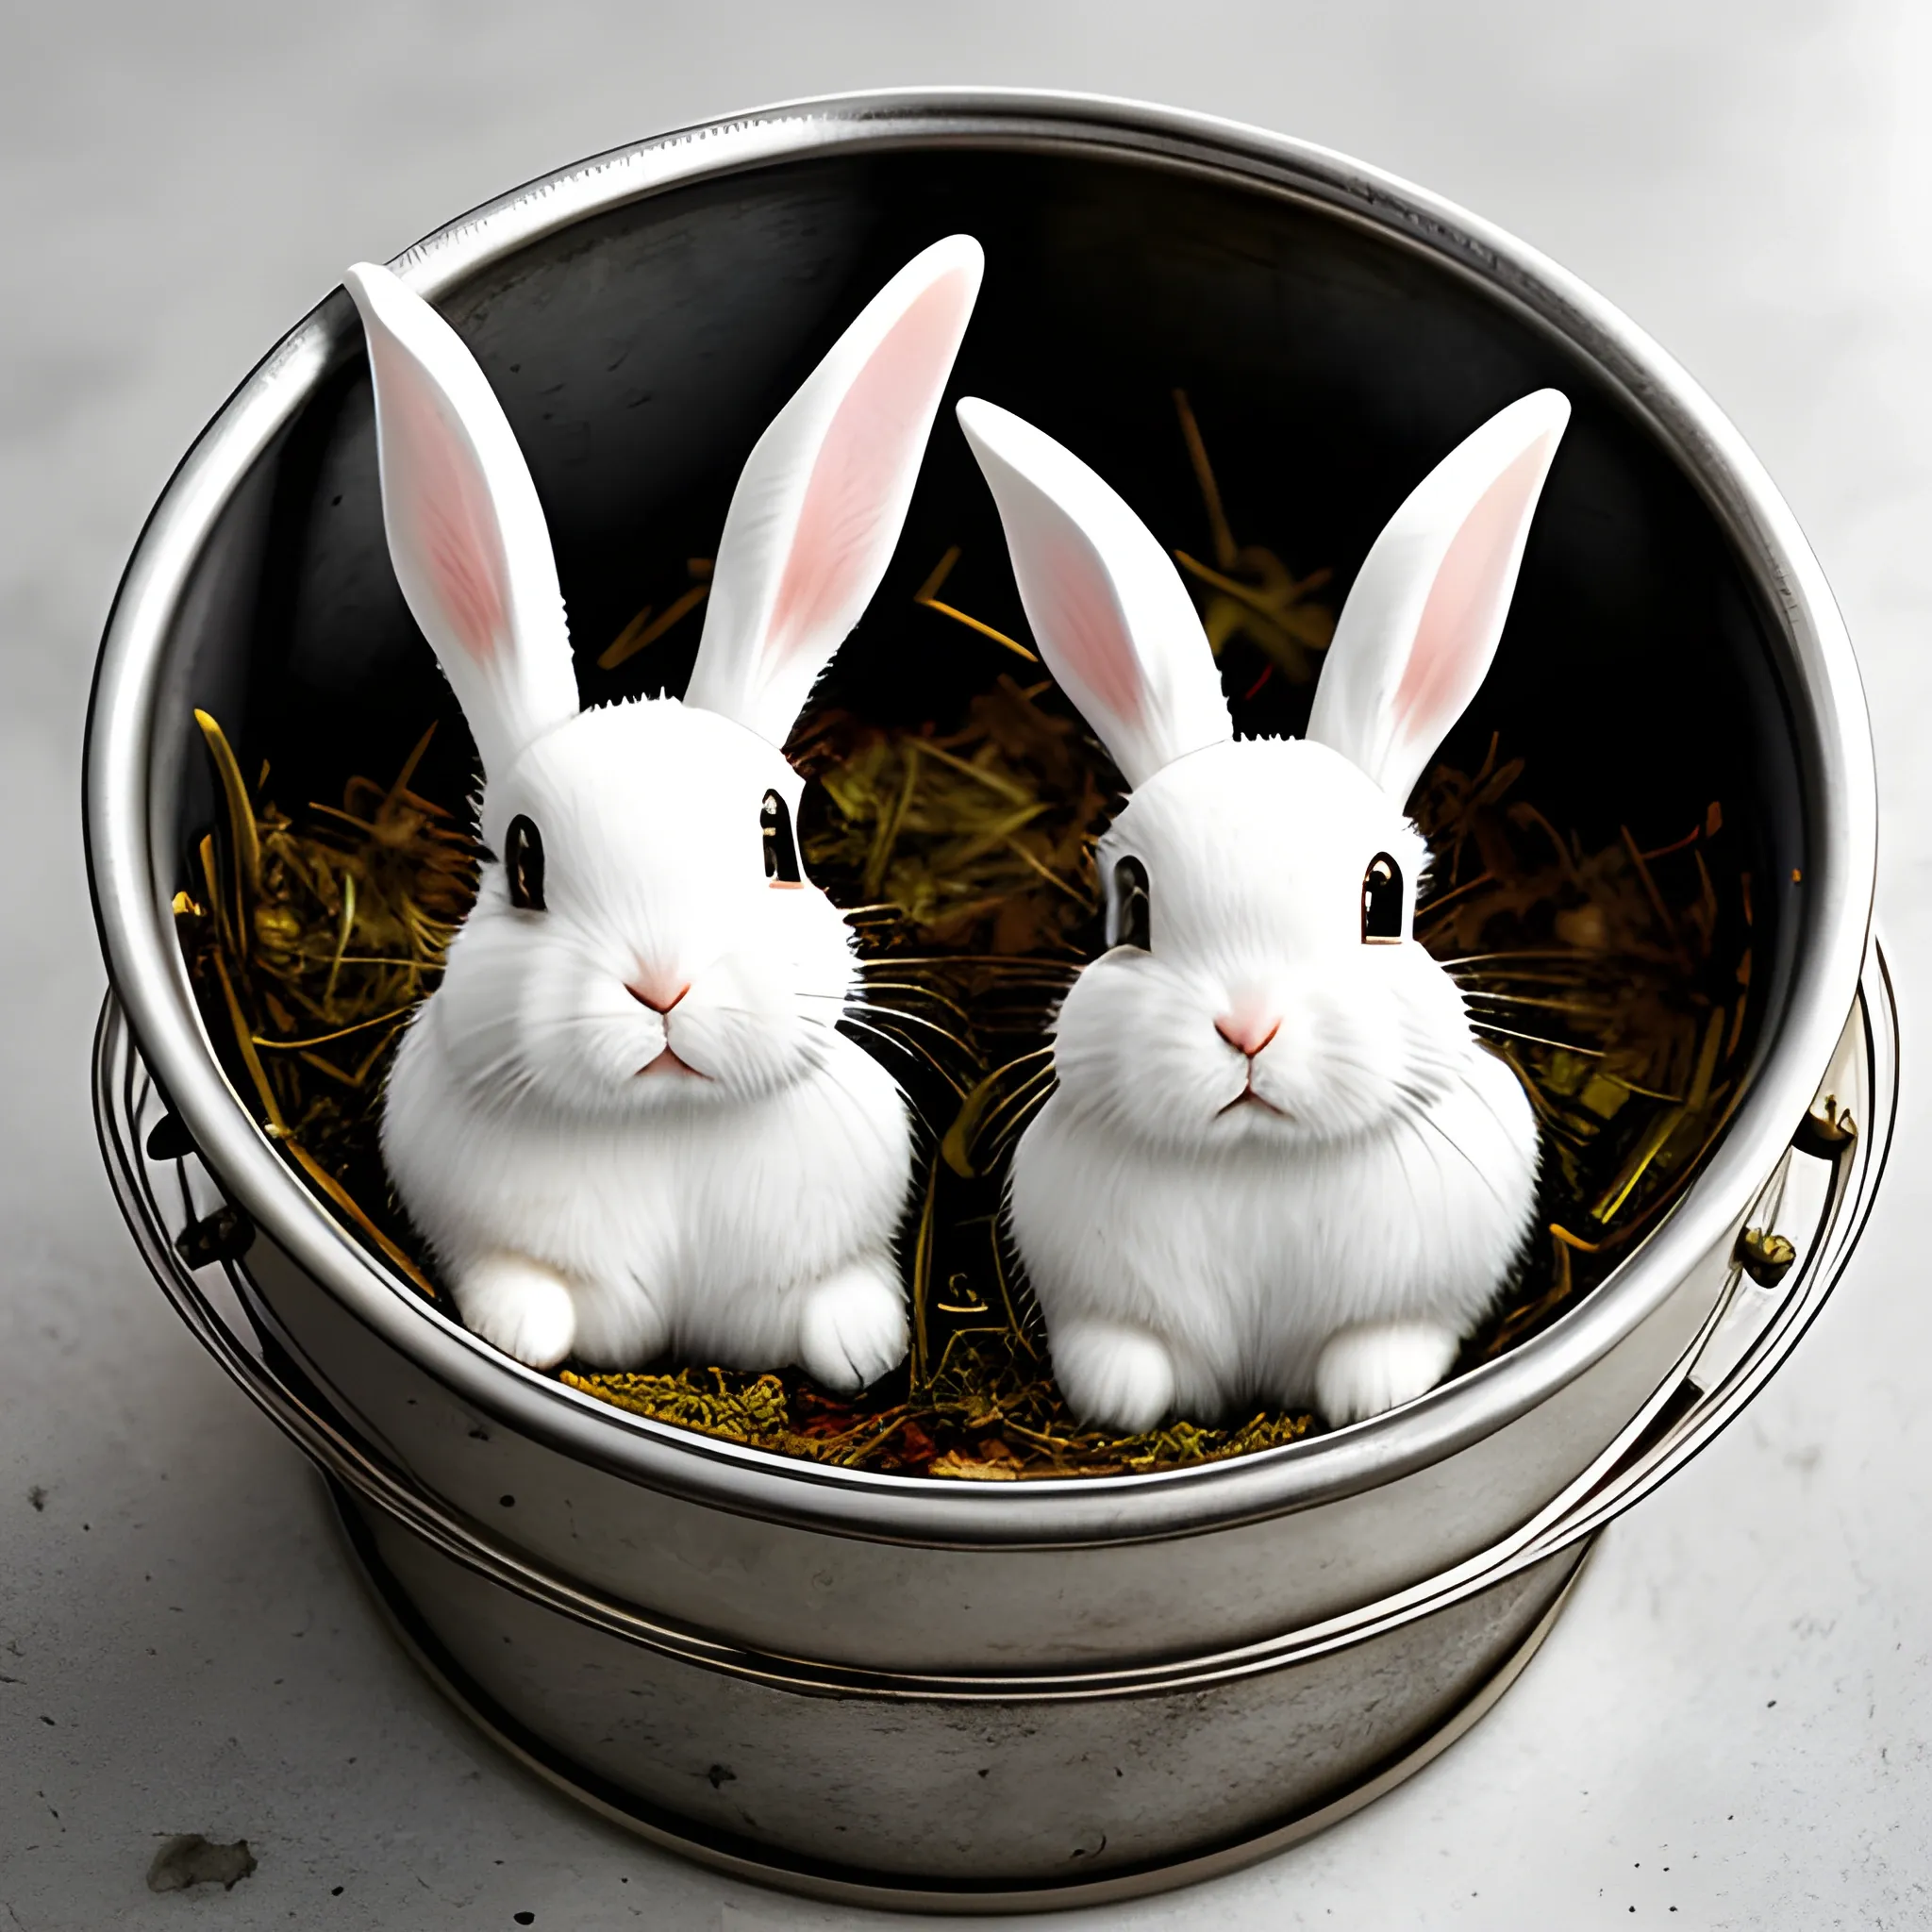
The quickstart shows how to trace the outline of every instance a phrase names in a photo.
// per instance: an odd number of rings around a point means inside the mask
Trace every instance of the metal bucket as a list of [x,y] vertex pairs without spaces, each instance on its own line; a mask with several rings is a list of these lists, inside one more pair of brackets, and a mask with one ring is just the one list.
[[[1117,444],[1138,431],[1124,396],[1185,378],[1259,398],[1317,397],[1306,438],[1343,466],[1304,493],[1342,555],[1363,476],[1408,479],[1489,402],[1557,379],[1576,400],[1577,491],[1545,509],[1548,594],[1589,587],[1565,662],[1500,659],[1483,718],[1533,722],[1590,685],[1632,752],[1607,783],[1622,795],[1721,778],[1756,858],[1768,962],[1749,1087],[1719,1143],[1669,1215],[1605,1284],[1542,1334],[1389,1416],[1257,1456],[1146,1476],[981,1486],[808,1467],[626,1415],[497,1355],[368,1259],[275,1152],[227,1082],[198,1016],[168,914],[188,831],[210,814],[190,708],[242,720],[302,704],[380,734],[391,716],[442,700],[397,599],[381,541],[359,335],[341,293],[313,311],[242,386],[174,478],[131,562],[102,650],[88,740],[88,857],[113,991],[97,1054],[97,1106],[109,1169],[143,1252],[195,1333],[334,1479],[355,1549],[406,1640],[444,1688],[530,1764],[637,1830],[741,1873],[847,1899],[980,1909],[1123,1896],[1256,1857],[1366,1801],[1466,1728],[1536,1646],[1601,1524],[1683,1462],[1773,1372],[1830,1288],[1870,1208],[1896,1091],[1890,997],[1870,933],[1876,812],[1867,723],[1850,648],[1812,557],[1755,458],[1693,385],[1622,317],[1531,251],[1418,191],[1318,149],[1187,116],[1060,96],[888,94],[815,103],[664,137],[560,173],[436,234],[396,265],[462,326],[502,391],[548,506],[575,612],[618,531],[703,525],[740,456],[852,293],[945,226],[979,232],[992,266],[974,331],[983,390],[1020,408],[1047,391]],[[1738,1260],[1746,1227],[1788,1237],[1797,1264],[1763,1286]]]

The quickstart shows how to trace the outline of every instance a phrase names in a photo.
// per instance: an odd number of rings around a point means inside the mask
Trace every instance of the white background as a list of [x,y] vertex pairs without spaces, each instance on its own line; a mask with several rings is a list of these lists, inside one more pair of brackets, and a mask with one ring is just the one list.
[[[791,95],[888,84],[1007,82],[1118,92],[1213,111],[1332,144],[1420,181],[1514,230],[1593,283],[1680,357],[1744,429],[1798,511],[1840,597],[1871,686],[1886,809],[1880,904],[1912,1025],[1932,974],[1924,894],[1932,773],[1922,749],[1932,603],[1932,283],[1924,260],[1932,197],[1932,40],[1907,0],[1621,0],[1619,5],[1257,4],[747,2],[48,6],[8,0],[0,8],[0,1927],[509,1926],[520,1909],[541,1926],[747,1932],[845,1924],[853,1917],[718,1881],[580,1816],[496,1757],[411,1674],[346,1575],[305,1466],[190,1341],[143,1276],[108,1199],[87,1116],[86,1047],[102,984],[83,882],[77,815],[81,718],[94,647],[121,564],[175,458],[256,358],[358,258],[380,257],[516,181],[657,128]],[[1864,1248],[1826,1315],[1744,1422],[1610,1537],[1553,1640],[1500,1708],[1435,1767],[1362,1816],[1269,1865],[1213,1886],[1073,1922],[1138,1927],[1911,1926],[1931,1922],[1932,1484],[1926,1475],[1932,1329],[1921,1208],[1925,1103],[1911,1058],[1891,1177]],[[247,1836],[261,1869],[234,1891],[150,1897],[142,1876],[159,1835]]]

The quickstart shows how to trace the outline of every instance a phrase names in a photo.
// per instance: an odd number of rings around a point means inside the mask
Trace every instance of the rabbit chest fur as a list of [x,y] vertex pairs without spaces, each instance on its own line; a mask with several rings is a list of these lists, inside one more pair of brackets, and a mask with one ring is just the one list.
[[[896,1310],[900,1289],[891,1243],[908,1191],[905,1104],[892,1078],[862,1050],[838,1038],[818,1067],[779,1094],[749,1102],[667,1108],[629,1130],[566,1113],[539,1124],[464,1094],[433,1002],[407,1036],[391,1074],[384,1128],[385,1157],[419,1224],[454,1276],[470,1281],[494,1257],[517,1256],[570,1285],[575,1321],[569,1347],[587,1362],[627,1367],[665,1353],[749,1369],[800,1358],[812,1291],[857,1267],[874,1274]],[[875,1327],[883,1363],[868,1359],[861,1336],[821,1368],[829,1381],[861,1381],[888,1366],[898,1333],[883,1311]]]
[[[1028,1129],[1008,1198],[1011,1222],[1052,1328],[1056,1369],[1105,1410],[1224,1418],[1236,1408],[1310,1407],[1323,1396],[1317,1372],[1330,1339],[1357,1325],[1445,1324],[1457,1337],[1477,1324],[1497,1291],[1495,1256],[1520,1253],[1537,1196],[1534,1129],[1519,1087],[1505,1066],[1475,1049],[1462,1076],[1429,1110],[1394,1135],[1284,1150],[1253,1145],[1193,1158],[1155,1158],[1093,1138],[1074,1108],[1055,1097]],[[1170,1368],[1115,1345],[1120,1329],[1143,1333],[1160,1343]],[[1114,1157],[1094,1173],[1101,1147]]]

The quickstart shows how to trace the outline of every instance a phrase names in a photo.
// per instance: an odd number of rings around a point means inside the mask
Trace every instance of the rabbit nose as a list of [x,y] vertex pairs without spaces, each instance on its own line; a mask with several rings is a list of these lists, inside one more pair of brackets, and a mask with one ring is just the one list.
[[1213,1024],[1222,1038],[1251,1060],[1267,1047],[1280,1029],[1280,1017],[1261,1017],[1250,1011],[1221,1015]]
[[652,981],[641,978],[626,984],[626,990],[635,1000],[654,1011],[665,1016],[677,1006],[691,990],[688,982],[677,987],[675,991],[665,992],[662,981]]

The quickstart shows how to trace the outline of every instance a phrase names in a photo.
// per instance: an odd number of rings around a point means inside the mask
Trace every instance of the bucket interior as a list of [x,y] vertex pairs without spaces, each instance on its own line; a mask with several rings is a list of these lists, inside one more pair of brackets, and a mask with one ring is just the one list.
[[[1356,568],[1393,508],[1456,441],[1531,389],[1561,388],[1574,411],[1539,511],[1496,667],[1440,756],[1464,773],[1522,758],[1516,794],[1579,847],[1664,851],[1697,828],[1724,920],[1748,919],[1752,968],[1731,1030],[1740,1095],[1774,1026],[1798,938],[1805,863],[1803,774],[1780,672],[1788,642],[1721,522],[1658,437],[1584,353],[1466,271],[1337,210],[1226,177],[1095,154],[960,146],[804,159],[671,190],[590,218],[487,267],[439,300],[502,398],[550,520],[586,704],[684,686],[699,635],[693,617],[608,671],[595,661],[647,605],[661,608],[691,582],[686,559],[712,555],[733,484],[755,438],[866,299],[921,246],[958,229],[985,244],[987,279],[948,396],[981,394],[1026,417],[1093,464],[1167,545],[1213,561],[1214,535],[1174,392],[1185,394],[1236,538],[1269,549],[1296,578],[1331,571],[1319,600],[1338,610]],[[347,296],[325,304],[337,348],[325,374],[220,514],[172,636],[151,770],[158,880],[170,891],[197,887],[197,848],[222,808],[193,709],[218,717],[251,781],[265,766],[283,804],[337,799],[350,771],[385,779],[437,721],[415,789],[458,808],[473,783],[469,734],[397,591],[383,538],[368,373]],[[956,725],[975,697],[1028,666],[912,599],[954,547],[944,598],[1016,640],[1027,636],[993,505],[948,408],[941,411],[893,567],[814,700],[881,726]],[[1300,732],[1314,688],[1260,660],[1234,664],[1223,654],[1239,733]]]

